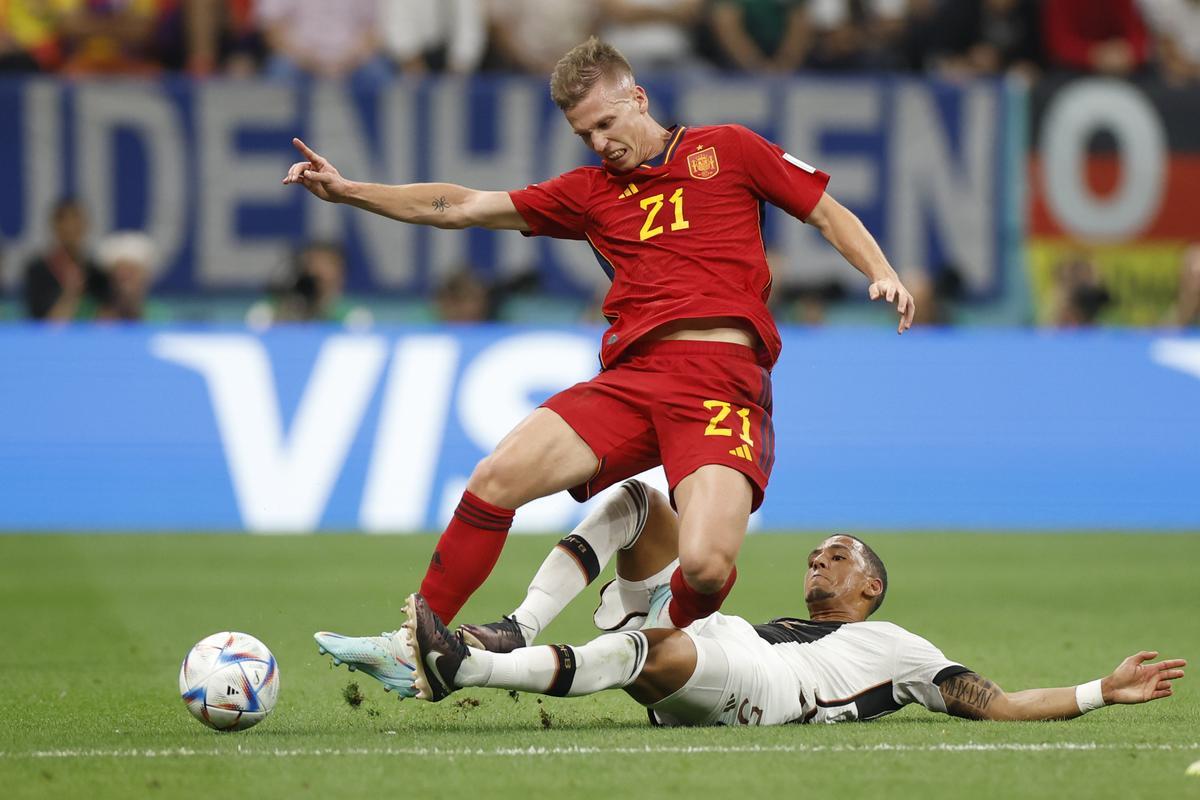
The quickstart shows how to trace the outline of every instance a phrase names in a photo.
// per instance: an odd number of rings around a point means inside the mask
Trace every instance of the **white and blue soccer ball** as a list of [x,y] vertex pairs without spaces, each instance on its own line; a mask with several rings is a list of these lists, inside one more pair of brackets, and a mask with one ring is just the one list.
[[279,669],[273,654],[262,642],[250,635],[238,632],[220,632],[204,638],[189,651],[181,666],[179,681],[181,695],[191,714],[204,724],[219,731],[237,731],[252,727],[267,717],[275,706],[279,687]]

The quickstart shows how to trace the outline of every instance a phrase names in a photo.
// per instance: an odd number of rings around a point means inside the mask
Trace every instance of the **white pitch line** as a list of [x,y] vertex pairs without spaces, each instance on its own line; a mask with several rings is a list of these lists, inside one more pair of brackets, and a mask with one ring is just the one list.
[[197,749],[185,747],[162,749],[67,749],[20,752],[0,752],[0,759],[175,758],[231,756],[256,757],[367,756],[375,755],[442,758],[469,757],[520,757],[623,755],[789,753],[797,754],[898,752],[903,753],[1069,752],[1126,751],[1199,751],[1200,743],[1147,743],[1125,744],[1085,742],[1003,743],[968,743],[957,744],[912,745],[883,743],[870,745],[680,746],[608,747],[571,746],[563,747],[493,748],[312,748],[262,749],[239,746],[233,750],[213,748]]

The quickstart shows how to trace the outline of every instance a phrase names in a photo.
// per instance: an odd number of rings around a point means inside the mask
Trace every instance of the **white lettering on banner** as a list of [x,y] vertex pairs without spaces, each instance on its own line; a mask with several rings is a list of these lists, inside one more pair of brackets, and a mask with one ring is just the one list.
[[[773,87],[763,81],[750,79],[715,82],[705,79],[692,79],[685,84],[677,105],[677,117],[692,126],[730,124],[739,124],[758,132],[769,126],[773,116]],[[765,210],[768,215],[780,213],[771,205]],[[776,242],[780,242],[780,237],[776,235]]]
[[[529,238],[480,230],[445,232],[405,226],[375,215],[320,203],[279,180],[294,157],[286,141],[301,131],[349,176],[400,184],[422,178],[500,189],[517,188],[590,162],[588,154],[558,112],[544,106],[544,83],[517,80],[481,85],[446,78],[422,88],[396,81],[376,96],[364,97],[335,82],[315,82],[308,92],[290,84],[267,81],[205,82],[183,85],[146,82],[84,83],[75,88],[31,78],[17,84],[19,114],[0,123],[21,145],[19,195],[2,204],[8,255],[3,285],[18,283],[17,269],[45,240],[45,212],[63,190],[76,184],[95,217],[94,231],[101,234],[130,213],[130,202],[146,188],[146,224],[167,262],[189,272],[171,276],[177,289],[259,289],[286,265],[296,232],[350,239],[357,282],[365,265],[371,286],[408,289],[494,249],[498,272],[507,275],[547,259],[560,276],[582,291],[605,289],[608,283],[586,243]],[[973,288],[994,283],[996,234],[991,209],[998,149],[999,91],[991,84],[944,90],[951,99],[961,91],[962,116],[948,123],[937,111],[939,90],[918,82],[859,80],[826,83],[810,80],[772,82],[679,78],[664,82],[676,98],[672,107],[651,106],[694,125],[735,121],[772,135],[795,157],[833,174],[832,192],[849,206],[877,212],[888,250],[899,264],[922,263],[929,228],[963,267]],[[1126,168],[1118,197],[1092,198],[1079,180],[1047,189],[1066,226],[1086,225],[1094,210],[1120,219],[1093,223],[1105,231],[1139,228],[1161,199],[1163,166],[1160,124],[1143,106],[1114,123]],[[783,219],[772,244],[787,257],[788,272],[855,277],[815,232]],[[116,174],[114,137],[129,128],[150,162]],[[496,145],[485,153],[470,148],[471,132],[494,129]],[[1063,135],[1071,155],[1098,121]],[[1078,176],[1078,159],[1053,156],[1046,163]],[[290,235],[284,214],[303,208]],[[1065,89],[1063,103],[1080,90]],[[841,152],[824,155],[825,143]],[[260,151],[268,137],[278,144]],[[77,175],[61,174],[72,163]]]
[[468,480],[467,476],[455,475],[446,479],[442,487],[442,497],[436,512],[436,519],[437,527],[444,529],[452,518],[455,511],[460,502]]
[[410,336],[397,341],[383,397],[379,425],[366,478],[359,520],[366,532],[425,530],[432,498],[432,486],[438,467],[459,357],[459,345],[452,336]]
[[243,522],[248,529],[261,532],[309,531],[317,527],[385,363],[388,348],[381,337],[340,335],[329,337],[322,346],[288,432],[285,437],[271,366],[262,343],[250,335],[162,334],[150,340],[153,355],[198,371],[206,380]]
[[173,262],[183,245],[187,225],[186,196],[190,183],[185,171],[191,161],[184,153],[185,138],[182,120],[166,94],[153,84],[126,81],[118,83],[88,83],[80,86],[76,94],[78,176],[85,205],[94,216],[95,232],[102,234],[116,227],[117,190],[124,182],[118,172],[113,144],[116,132],[123,129],[134,131],[147,156],[146,218],[140,228],[154,240],[160,264]]
[[[820,147],[823,135],[831,133],[877,133],[882,125],[883,105],[881,87],[873,82],[865,81],[849,90],[845,87],[808,83],[790,87],[785,91],[783,112],[784,132],[780,144],[832,176],[829,192],[843,204],[853,208],[867,207],[880,201],[878,158],[872,155],[825,155]],[[778,228],[777,246],[785,278],[798,281],[835,280],[840,283],[864,280],[856,270],[848,269],[843,257],[827,244],[816,229],[785,217],[785,223]]]
[[899,266],[932,266],[926,245],[928,228],[935,228],[948,253],[971,290],[987,289],[997,278],[994,174],[1000,130],[999,89],[992,84],[972,85],[962,91],[957,158],[950,145],[930,87],[908,82],[899,85],[895,93],[894,131],[890,138],[889,240],[891,260]]
[[[482,352],[464,369],[457,395],[457,406],[463,430],[482,452],[489,453],[510,430],[536,408],[543,397],[593,376],[597,370],[596,341],[590,337],[560,333],[539,332],[509,336]],[[522,506],[514,523],[514,530],[560,530],[570,527],[576,511],[575,503],[564,491]],[[453,507],[461,491],[453,478],[448,478],[440,508]]]
[[0,286],[12,287],[21,282],[24,265],[48,240],[47,216],[52,205],[58,199],[63,185],[61,147],[61,119],[60,114],[61,94],[58,83],[39,79],[25,82],[21,89],[22,106],[19,118],[22,124],[23,152],[6,158],[10,167],[21,171],[20,184],[25,189],[20,197],[22,219],[18,233],[3,237],[4,256],[0,271]]
[[[771,88],[762,81],[755,79],[714,82],[706,79],[688,81],[682,91],[677,107],[677,117],[692,126],[738,123],[759,131],[772,117]],[[656,113],[652,105],[651,114]]]
[[1160,339],[1153,343],[1150,350],[1151,360],[1159,365],[1180,371],[1193,377],[1200,379],[1200,342],[1180,339]]
[[[436,181],[501,190],[523,188],[534,171],[534,154],[537,147],[537,126],[541,118],[539,111],[543,89],[531,83],[506,81],[496,88],[495,115],[485,123],[496,126],[496,149],[486,153],[473,152],[469,146],[470,130],[481,127],[481,121],[470,119],[472,83],[461,79],[446,79],[430,97],[430,129],[435,132],[430,155],[429,173]],[[465,232],[430,229],[431,254],[430,275],[434,282],[470,262],[469,244],[473,236],[496,236],[497,262],[502,273],[511,274],[528,268],[534,260],[534,245],[528,238],[508,232]]]
[[[343,175],[384,183],[411,183],[416,179],[411,158],[414,137],[411,124],[412,90],[401,84],[380,95],[386,123],[379,130],[378,146],[373,146],[354,95],[339,81],[318,81],[309,111],[310,132],[305,142],[334,163]],[[414,256],[417,227],[402,224],[381,215],[366,213],[349,206],[326,203],[304,192],[309,235],[336,240],[349,238],[352,228],[358,229],[372,277],[377,286],[411,289],[417,270]]]
[[[1155,217],[1163,199],[1167,161],[1167,138],[1162,121],[1152,102],[1134,85],[1118,80],[1095,78],[1071,84],[1055,95],[1043,118],[1040,157],[1043,186],[1047,201],[1062,226],[1071,234],[1099,241],[1118,241],[1137,237]],[[1086,174],[1087,152],[1091,138],[1100,130],[1109,131],[1116,142],[1122,183],[1110,196],[1097,197],[1090,188]]]
[[[414,89],[406,82],[393,81],[381,96],[381,149],[386,178],[396,182],[411,182],[416,177],[416,134],[412,124],[415,113]],[[360,215],[356,219],[367,236],[367,251],[376,259],[369,265],[372,275],[382,286],[393,287],[408,286],[419,271],[416,242],[418,235],[417,229],[377,215],[366,215],[372,218],[364,223]]]
[[288,254],[288,241],[276,234],[249,241],[238,231],[237,216],[243,202],[285,206],[296,189],[280,182],[291,162],[283,151],[266,155],[252,155],[237,148],[237,132],[254,127],[281,131],[281,138],[297,124],[295,91],[287,84],[235,82],[204,82],[197,85],[196,130],[201,152],[193,181],[198,192],[197,283],[205,288],[261,287],[276,275]]

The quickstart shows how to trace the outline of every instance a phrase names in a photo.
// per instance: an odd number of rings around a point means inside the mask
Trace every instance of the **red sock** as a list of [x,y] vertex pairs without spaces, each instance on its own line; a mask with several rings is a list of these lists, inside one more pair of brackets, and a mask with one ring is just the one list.
[[737,572],[736,565],[731,571],[727,580],[721,589],[711,594],[700,593],[691,587],[684,578],[681,568],[677,567],[672,575],[670,583],[672,596],[668,610],[673,624],[678,628],[682,628],[717,611],[731,590],[736,580]]
[[487,578],[497,562],[513,520],[514,511],[489,504],[465,490],[451,521],[440,538],[422,583],[420,591],[438,617],[448,625],[471,595]]

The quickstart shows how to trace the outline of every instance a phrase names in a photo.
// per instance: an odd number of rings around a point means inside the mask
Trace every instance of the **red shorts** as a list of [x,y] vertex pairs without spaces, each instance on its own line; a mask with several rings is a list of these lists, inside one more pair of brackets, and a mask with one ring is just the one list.
[[760,366],[752,349],[731,343],[670,340],[636,344],[615,365],[587,382],[579,383],[549,398],[543,405],[561,416],[585,441],[599,460],[598,472],[588,481],[569,490],[580,503],[612,484],[662,464],[672,493],[679,482],[700,467],[718,463],[743,473],[753,486],[753,509],[760,507],[774,460],[774,432],[771,417],[772,398],[769,372]]

